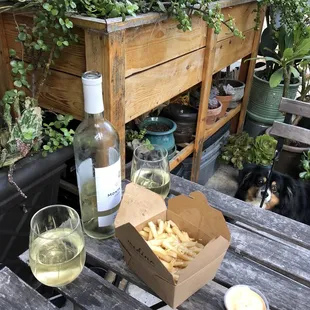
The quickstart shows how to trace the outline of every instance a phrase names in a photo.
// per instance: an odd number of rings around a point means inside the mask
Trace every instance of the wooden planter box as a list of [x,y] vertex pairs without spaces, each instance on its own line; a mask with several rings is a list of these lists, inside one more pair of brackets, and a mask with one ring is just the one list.
[[[155,13],[146,14],[133,18],[129,17],[124,23],[120,18],[104,20],[79,16],[72,18],[76,31],[79,35],[79,43],[64,50],[63,55],[53,68],[45,89],[40,99],[40,105],[58,112],[69,113],[78,119],[83,119],[83,103],[81,79],[81,74],[87,70],[96,70],[103,73],[104,81],[104,93],[105,115],[114,125],[119,132],[122,144],[122,154],[124,154],[125,123],[156,107],[198,83],[203,82],[203,94],[209,94],[212,74],[240,59],[255,54],[260,32],[254,31],[256,2],[252,0],[219,1],[225,16],[233,16],[239,29],[244,32],[245,40],[235,37],[225,26],[219,35],[215,36],[213,30],[207,28],[205,22],[198,18],[194,18],[192,31],[183,32],[177,29],[177,22]],[[5,80],[3,87],[8,87],[10,83],[8,49],[13,48],[20,51],[20,45],[15,40],[17,32],[14,21],[8,13],[0,17],[0,54],[2,58],[0,65],[1,79]],[[172,161],[172,169],[180,161],[194,151],[196,158],[199,154],[199,149],[205,138],[213,132],[206,133],[203,120],[208,106],[202,100],[199,114],[196,141],[186,148],[184,152]],[[18,16],[25,23],[31,22],[31,18]],[[5,90],[0,88],[0,95]],[[233,116],[240,112],[240,107]],[[239,120],[243,123],[244,116]],[[203,104],[207,106],[202,109]]]

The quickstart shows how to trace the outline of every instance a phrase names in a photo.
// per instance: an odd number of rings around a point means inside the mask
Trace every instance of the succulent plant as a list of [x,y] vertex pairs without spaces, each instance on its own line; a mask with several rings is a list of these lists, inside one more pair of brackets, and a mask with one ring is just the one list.
[[271,136],[264,134],[265,135],[257,136],[255,139],[253,145],[249,151],[249,153],[247,159],[249,163],[252,163],[260,165],[271,165],[274,158],[276,146],[277,146],[277,140]]
[[277,143],[276,139],[268,135],[264,135],[258,136],[255,139],[249,136],[247,132],[241,132],[243,133],[232,135],[230,136],[226,145],[223,147],[222,152],[220,157],[223,162],[227,163],[232,163],[235,167],[239,169],[243,169],[243,163],[251,163],[259,165],[270,165],[273,160]]

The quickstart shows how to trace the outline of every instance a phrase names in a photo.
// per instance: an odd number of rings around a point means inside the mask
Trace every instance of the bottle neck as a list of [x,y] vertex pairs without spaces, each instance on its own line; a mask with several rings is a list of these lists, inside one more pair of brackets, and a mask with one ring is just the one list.
[[91,115],[95,115],[92,117],[96,117],[96,115],[100,115],[102,118],[104,109],[102,91],[102,83],[90,84],[83,83],[84,104],[84,110],[86,114]]
[[103,111],[99,113],[92,114],[85,112],[84,115],[84,119],[86,119],[90,121],[95,122],[102,120],[104,117],[104,113]]

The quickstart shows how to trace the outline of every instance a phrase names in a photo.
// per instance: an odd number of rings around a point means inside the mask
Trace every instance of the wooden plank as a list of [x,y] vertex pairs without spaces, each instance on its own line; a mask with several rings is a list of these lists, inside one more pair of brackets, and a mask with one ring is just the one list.
[[244,257],[246,257],[258,263],[274,270],[294,280],[307,286],[310,286],[310,250],[299,251],[289,246],[267,238],[229,223],[228,225],[231,235],[231,243],[230,247],[237,253]]
[[170,169],[171,170],[172,170],[176,167],[185,159],[190,155],[192,154],[194,147],[194,142],[191,143],[185,147],[172,158],[169,163]]
[[[55,59],[55,65],[50,67],[59,71],[69,73],[80,77],[86,68],[85,62],[84,37],[84,30],[74,27],[74,33],[78,34],[79,38],[79,42],[69,46],[62,51],[60,59]],[[22,53],[21,50],[21,44],[15,41],[18,33],[16,27],[12,14],[3,14],[4,28],[9,50],[11,48],[15,49],[19,58],[21,58]],[[18,23],[22,24],[26,24],[31,26],[33,23],[32,17],[28,16],[20,15],[16,16]],[[25,58],[26,61],[30,59]]]
[[233,109],[226,113],[226,116],[225,116],[216,122],[212,127],[205,130],[205,134],[204,139],[207,139],[221,128],[228,122],[233,118],[240,112],[241,107],[240,103],[235,109]]
[[205,22],[199,17],[194,17],[192,21],[192,31],[183,32],[182,30],[178,30],[177,27],[178,22],[172,19],[165,20],[159,23],[147,25],[140,27],[131,28],[126,30],[125,40],[126,58],[126,77],[134,73],[145,70],[151,67],[178,57],[203,47],[206,45],[206,34],[207,30],[205,26]]
[[203,147],[205,130],[206,126],[206,119],[208,111],[208,107],[209,97],[211,86],[212,76],[213,64],[215,60],[216,47],[216,43],[217,37],[212,29],[208,28],[207,37],[206,41],[207,45],[205,50],[203,67],[202,78],[202,84],[200,94],[200,101],[197,122],[196,131],[196,135],[194,143],[194,152],[192,164],[191,179],[193,181],[197,181],[199,177],[200,164],[202,151]]
[[138,310],[150,309],[126,293],[122,291],[86,267],[85,266],[78,278],[68,285],[58,288],[58,290],[62,293],[76,305],[78,306],[78,309],[93,310],[108,310],[112,309],[123,310],[127,309]]
[[[232,3],[228,6],[221,10],[225,17],[225,21],[226,20],[233,16],[237,29],[243,32],[254,28],[256,24],[255,20],[256,16],[256,12],[253,10],[257,9],[257,3],[255,2],[249,3],[245,3],[238,5],[233,4],[234,1],[229,1]],[[221,30],[217,38],[217,42],[223,40],[229,37],[234,37],[233,33],[223,24]]]
[[282,98],[279,108],[279,111],[296,115],[303,116],[309,118],[310,118],[310,103],[305,102],[291,99],[287,98]]
[[310,130],[308,129],[303,128],[275,121],[272,126],[271,128],[270,135],[281,137],[295,141],[296,141],[310,145]]
[[163,64],[127,78],[125,82],[126,96],[126,100],[125,121],[127,122],[149,111],[200,82],[202,78],[202,67],[205,48],[203,48]]
[[103,76],[105,114],[105,118],[111,122],[119,134],[120,144],[120,149],[122,168],[122,176],[125,177],[125,46],[124,48],[125,40],[125,31],[120,31],[104,36],[103,63],[104,67]]
[[227,38],[219,42],[217,42],[216,47],[213,71],[215,73],[221,70],[242,58],[251,53],[253,44],[254,37],[256,32],[253,28],[250,30],[245,32],[244,34],[246,38],[243,39],[236,37]]
[[[271,309],[276,310],[293,310],[291,309],[305,310],[309,309],[310,297],[310,290],[309,288],[274,271],[245,258],[240,255],[229,250],[226,254],[224,259],[216,275],[215,279],[222,284],[229,286],[239,284],[243,284],[253,286],[262,292],[266,297],[269,302]],[[269,253],[265,253],[267,256]]]
[[13,88],[13,82],[10,73],[10,67],[9,63],[10,61],[8,51],[7,40],[5,34],[3,15],[5,14],[0,14],[0,71],[1,75],[0,92],[0,101],[5,92],[6,91],[12,88]]
[[[77,24],[79,27],[92,29],[105,31],[105,32],[109,33],[122,30],[149,24],[161,22],[169,17],[165,14],[161,14],[153,12],[151,13],[137,15],[137,17],[127,16],[124,22],[121,17],[106,19],[100,19],[96,18],[77,15],[70,17],[76,26]],[[227,7],[235,6],[239,5],[243,5],[256,1],[250,0],[220,0],[210,4],[210,8],[213,8],[218,5],[223,9]]]
[[[249,65],[246,65],[248,69],[247,72],[245,84],[246,82],[246,84],[242,101],[242,106],[238,122],[237,131],[237,132],[241,132],[242,131],[246,115],[246,112],[250,94],[251,89],[253,80],[254,72],[256,62],[254,59],[250,61]],[[251,46],[250,58],[256,58],[257,56],[259,44],[261,36],[261,33],[264,21],[265,13],[265,8],[264,8],[262,9],[261,10],[260,17],[261,23],[258,30],[255,31],[252,47]],[[242,67],[241,69],[241,73],[243,71]],[[244,79],[245,77],[246,76],[241,77]]]
[[278,214],[255,207],[254,207],[247,203],[216,191],[212,189],[205,188],[204,186],[189,181],[171,174],[171,193],[176,195],[181,194],[187,195],[194,191],[200,191],[206,196],[211,206],[221,211],[226,216],[237,221],[241,222],[291,242],[302,246],[310,250],[310,226],[290,219],[282,216]]
[[11,310],[17,310],[22,309],[26,310],[41,309],[47,309],[45,310],[54,309],[58,309],[50,302],[41,295],[27,284],[9,269],[5,266],[0,272],[0,309]]
[[51,75],[48,76],[45,87],[44,88],[39,99],[40,106],[51,110],[56,112],[72,114],[74,118],[81,120],[84,116],[83,100],[82,85],[81,78],[76,76],[61,72],[53,70],[51,70]]

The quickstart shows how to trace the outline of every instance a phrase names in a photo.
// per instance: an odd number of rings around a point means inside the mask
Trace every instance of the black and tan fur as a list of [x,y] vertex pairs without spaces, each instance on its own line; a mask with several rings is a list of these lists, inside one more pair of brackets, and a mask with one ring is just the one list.
[[[297,181],[286,175],[275,172],[273,172],[271,176],[271,184],[268,189],[267,194],[263,208],[282,215],[307,224],[310,225],[310,184],[302,181]],[[257,167],[245,169],[240,173],[239,186],[235,198],[248,202],[259,207],[267,179],[268,173],[268,169],[258,166]]]

